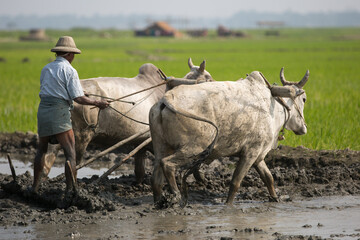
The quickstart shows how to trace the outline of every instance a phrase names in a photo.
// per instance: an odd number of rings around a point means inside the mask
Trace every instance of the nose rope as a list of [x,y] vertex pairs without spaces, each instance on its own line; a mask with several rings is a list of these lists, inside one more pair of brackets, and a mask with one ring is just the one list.
[[[290,108],[283,99],[282,97],[275,97],[275,98],[286,110],[284,111],[285,115],[285,120],[282,128],[280,131],[278,138],[278,140],[283,140],[285,139],[284,134],[285,134],[284,129],[285,131],[285,126],[289,120],[290,118]],[[301,112],[299,107],[298,106],[295,101],[295,98],[291,98],[291,99],[293,102],[294,106],[297,111],[299,115],[302,119],[305,126],[306,126],[306,123],[304,117]],[[262,77],[267,87],[271,90],[273,86],[272,86],[261,72],[258,73],[262,76]],[[288,118],[286,118],[286,111],[288,114]]]
[[302,119],[306,127],[305,117],[304,119],[304,117],[300,110],[300,109],[296,103],[294,98],[293,100],[292,98],[296,111],[297,109],[298,113]]
[[[283,140],[285,139],[284,134],[285,134],[284,129],[285,131],[285,126],[289,120],[290,118],[290,108],[281,97],[278,97],[277,100],[280,100],[281,98],[281,101],[278,101],[287,111],[284,111],[285,115],[285,121],[281,130],[278,137],[278,140]],[[294,99],[291,98],[291,99],[293,102],[294,108],[297,110],[298,114],[302,119],[305,126],[307,126],[304,118],[300,110],[300,109]],[[288,113],[288,118],[286,118],[286,112]]]
[[[285,139],[284,135],[285,133],[285,126],[289,120],[290,118],[290,108],[281,97],[277,97],[279,98],[274,98],[283,106],[284,110],[285,120],[281,130],[280,131],[278,136],[278,140],[280,141]],[[288,118],[287,116],[288,114]]]

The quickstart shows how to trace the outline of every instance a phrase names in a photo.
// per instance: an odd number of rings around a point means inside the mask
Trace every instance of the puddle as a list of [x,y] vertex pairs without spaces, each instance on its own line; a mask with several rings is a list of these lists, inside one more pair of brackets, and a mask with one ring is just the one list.
[[[88,167],[84,167],[78,170],[77,178],[81,178],[85,177],[90,178],[94,175],[98,175],[100,176],[104,173],[111,167],[112,167],[114,163],[107,162],[97,163],[95,162]],[[19,160],[12,157],[12,162],[15,169],[16,174],[19,175],[29,171],[33,177],[33,162],[27,159],[23,159]],[[64,164],[65,160],[57,159],[55,163],[51,169],[49,174],[49,178],[53,178],[63,173],[64,173]],[[0,174],[11,174],[11,172],[8,161],[6,156],[0,156]],[[133,170],[129,169],[125,166],[120,166],[118,170],[115,171],[107,177],[111,178],[118,177],[127,174],[133,174]]]
[[274,239],[275,232],[285,235],[300,235],[304,236],[315,235],[325,238],[342,239],[358,239],[360,232],[360,196],[337,197],[328,197],[318,198],[307,201],[298,201],[283,203],[245,202],[236,202],[234,206],[193,204],[184,210],[186,214],[180,215],[166,214],[160,211],[151,210],[150,213],[145,213],[143,217],[133,218],[131,214],[134,210],[132,207],[108,213],[107,219],[84,225],[78,223],[60,224],[46,224],[32,225],[25,227],[11,227],[0,229],[1,239],[21,239],[25,238],[40,239],[62,239],[66,238],[95,239],[111,235],[115,239],[119,238],[130,239],[169,239],[173,240],[182,239],[219,239],[223,237],[230,237],[236,239]]

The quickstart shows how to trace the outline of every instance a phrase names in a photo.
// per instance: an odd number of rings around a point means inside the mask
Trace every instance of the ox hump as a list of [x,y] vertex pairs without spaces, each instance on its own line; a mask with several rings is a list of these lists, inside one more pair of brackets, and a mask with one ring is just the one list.
[[253,81],[256,81],[260,83],[265,83],[264,80],[259,71],[253,71],[247,78]]
[[160,75],[157,72],[158,68],[154,65],[150,63],[146,63],[142,65],[139,69],[139,74],[144,75],[149,75],[153,76]]

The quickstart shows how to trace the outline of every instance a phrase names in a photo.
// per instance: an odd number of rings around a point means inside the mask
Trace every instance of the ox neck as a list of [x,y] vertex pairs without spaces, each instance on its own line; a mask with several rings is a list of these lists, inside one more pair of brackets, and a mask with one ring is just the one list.
[[289,107],[289,101],[291,101],[289,97],[284,99],[280,97],[275,97],[276,103],[276,108],[278,108],[274,110],[280,114],[275,119],[275,124],[274,141],[275,139],[274,148],[277,144],[277,142],[285,139],[284,134],[285,127],[290,118],[291,112],[291,107],[292,103]]

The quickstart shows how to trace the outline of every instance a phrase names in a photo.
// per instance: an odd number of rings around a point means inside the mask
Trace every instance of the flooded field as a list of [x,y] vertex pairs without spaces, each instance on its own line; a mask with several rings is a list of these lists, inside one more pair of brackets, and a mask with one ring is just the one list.
[[[65,180],[56,176],[63,173],[63,160],[60,155],[48,178],[42,184],[37,195],[29,194],[28,189],[32,182],[32,163],[35,153],[35,147],[12,144],[8,140],[0,146],[2,153],[0,157],[0,239],[185,239],[360,239],[360,152],[348,150],[328,151],[316,151],[300,147],[296,148],[281,146],[276,150],[269,153],[266,159],[268,166],[274,177],[276,190],[282,202],[276,203],[268,202],[268,192],[255,170],[251,169],[242,184],[233,206],[224,205],[227,196],[228,186],[236,159],[223,158],[215,161],[210,165],[202,166],[201,170],[205,177],[206,182],[201,184],[189,177],[189,202],[185,208],[173,207],[158,210],[154,207],[150,182],[152,166],[151,157],[147,160],[146,177],[143,183],[137,185],[133,171],[133,163],[131,159],[101,184],[92,184],[97,178],[114,164],[114,156],[107,156],[78,171],[79,194],[70,198],[65,193]],[[17,176],[15,182],[12,178],[6,156],[7,152],[11,155]],[[87,157],[93,156],[98,151],[90,150]],[[116,156],[122,155],[116,152]]]
[[[360,239],[360,197],[346,196],[333,196],[301,201],[296,201],[285,203],[269,203],[250,201],[236,202],[233,207],[225,206],[221,204],[215,205],[192,204],[179,213],[170,213],[152,210],[151,203],[143,203],[149,211],[144,211],[144,206],[128,207],[119,211],[107,213],[103,219],[99,219],[90,224],[72,223],[62,223],[32,224],[22,227],[16,226],[0,227],[0,239],[101,239],[190,239],[218,239],[226,237],[237,239],[274,239],[278,236],[294,235],[301,236],[318,236],[323,238],[342,239]],[[132,216],[133,208],[140,212],[136,216]]]

